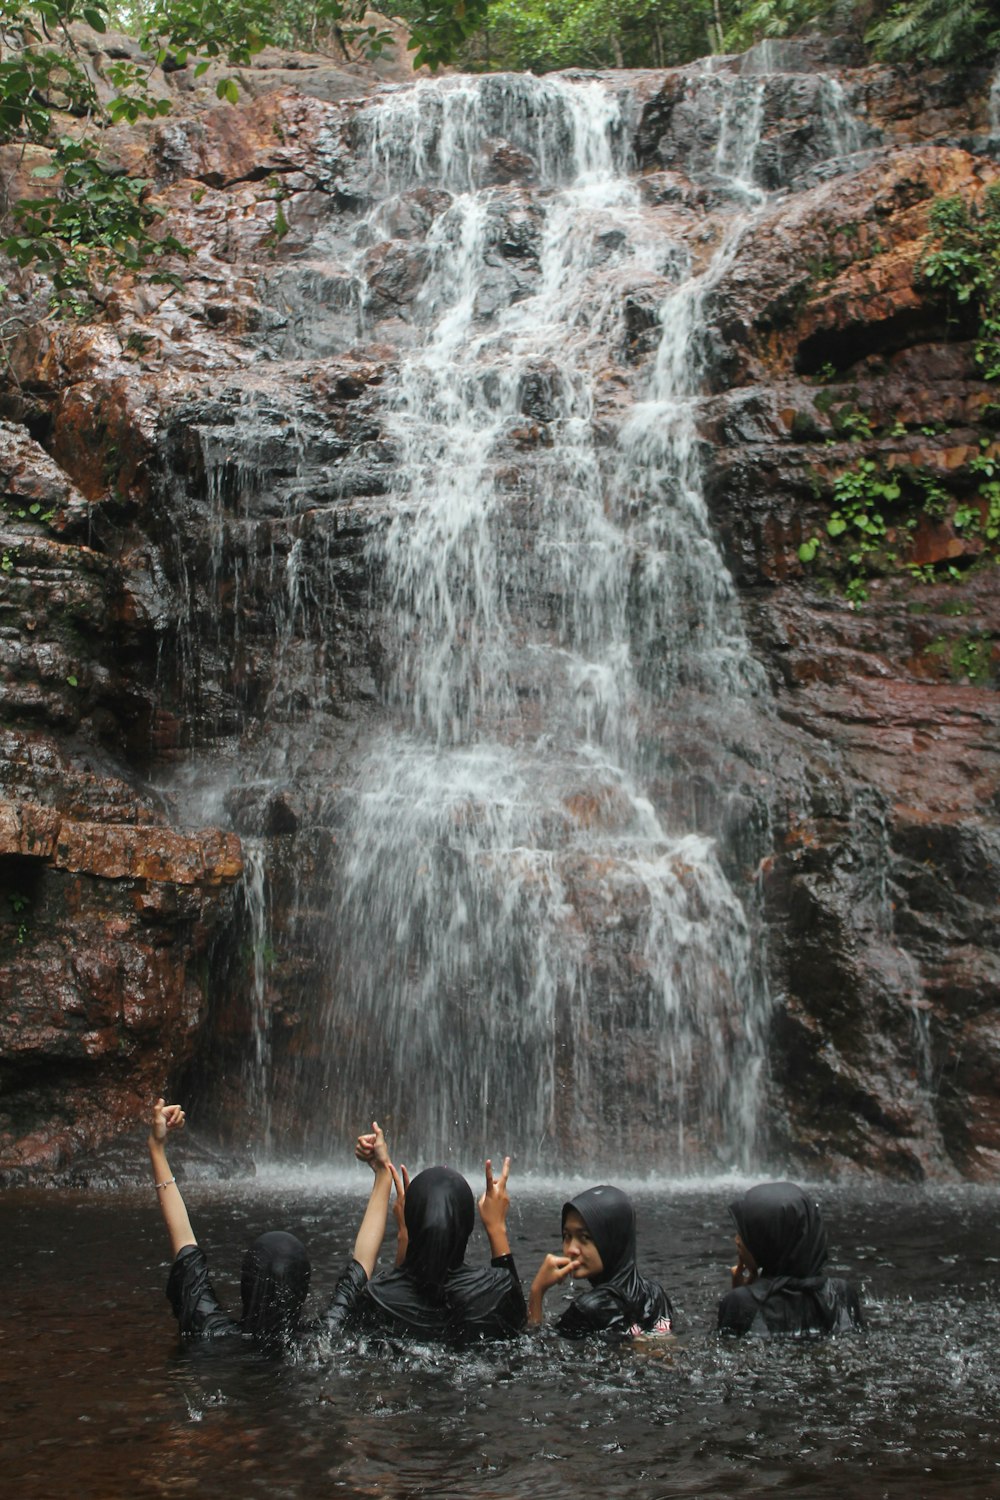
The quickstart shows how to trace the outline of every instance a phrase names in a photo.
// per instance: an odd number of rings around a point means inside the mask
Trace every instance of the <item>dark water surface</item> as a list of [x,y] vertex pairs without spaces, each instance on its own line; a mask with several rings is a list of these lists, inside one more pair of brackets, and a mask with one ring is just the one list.
[[[868,1335],[812,1344],[720,1343],[710,1330],[732,1248],[724,1209],[733,1189],[706,1183],[657,1193],[638,1190],[641,1266],[664,1281],[677,1309],[682,1333],[667,1357],[563,1343],[549,1334],[466,1354],[432,1349],[307,1345],[282,1364],[234,1350],[179,1350],[165,1297],[166,1242],[151,1188],[119,1194],[15,1192],[0,1196],[5,1273],[0,1379],[1,1491],[24,1500],[123,1496],[298,1497],[455,1497],[484,1500],[561,1497],[800,1496],[1000,1496],[1000,1193],[984,1190],[817,1189],[829,1226],[834,1267],[860,1283],[871,1322]],[[241,1249],[264,1227],[286,1227],[303,1235],[314,1259],[314,1308],[321,1307],[352,1242],[366,1184],[351,1192],[338,1186],[197,1186],[186,1189],[195,1229],[210,1255],[219,1296],[235,1307]],[[534,1188],[515,1197],[511,1237],[526,1286],[553,1237],[562,1191]],[[477,1230],[474,1259],[486,1259],[485,1238]]]

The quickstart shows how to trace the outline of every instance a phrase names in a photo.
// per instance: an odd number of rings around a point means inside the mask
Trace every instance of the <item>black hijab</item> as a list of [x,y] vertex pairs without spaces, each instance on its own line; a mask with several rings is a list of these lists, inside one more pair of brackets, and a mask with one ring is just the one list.
[[825,1277],[823,1270],[827,1257],[826,1232],[818,1205],[792,1182],[759,1184],[729,1208],[740,1237],[758,1265],[758,1280],[729,1294],[720,1306],[720,1327],[729,1330],[733,1316],[740,1322],[743,1315],[732,1305],[742,1299],[763,1319],[764,1331],[781,1334],[789,1333],[830,1332],[846,1323],[862,1324],[856,1293],[845,1284]]
[[730,1212],[742,1241],[753,1256],[760,1276],[770,1278],[782,1277],[800,1281],[820,1279],[827,1256],[827,1238],[819,1208],[799,1187],[790,1182],[765,1183],[751,1189],[739,1200],[730,1205]]
[[404,1216],[408,1238],[407,1252],[402,1265],[367,1279],[359,1267],[363,1293],[358,1304],[359,1324],[397,1335],[458,1342],[473,1338],[506,1338],[523,1331],[526,1312],[524,1299],[511,1256],[496,1257],[490,1267],[478,1268],[465,1265],[465,1252],[475,1221],[474,1197],[470,1186],[458,1172],[441,1166],[423,1170],[410,1183],[405,1196]]
[[558,1321],[557,1329],[562,1336],[577,1338],[598,1332],[618,1338],[637,1330],[652,1330],[666,1324],[668,1330],[673,1311],[660,1283],[641,1277],[636,1264],[636,1224],[634,1207],[626,1194],[613,1186],[601,1185],[582,1192],[562,1206],[562,1223],[571,1210],[578,1214],[586,1226],[601,1258],[602,1270],[590,1278],[591,1288],[576,1297]]
[[601,1273],[589,1278],[591,1285],[596,1286],[612,1280],[636,1261],[636,1228],[634,1207],[626,1194],[616,1187],[601,1185],[584,1191],[563,1205],[562,1214],[563,1227],[569,1211],[575,1211],[584,1222],[602,1260],[603,1266]]
[[308,1292],[311,1270],[305,1247],[295,1236],[275,1230],[261,1235],[246,1253],[242,1264],[241,1291],[243,1310],[241,1329],[264,1343],[277,1341],[294,1331],[302,1305]]
[[459,1173],[448,1167],[440,1166],[423,1170],[411,1181],[405,1196],[404,1215],[408,1238],[407,1252],[402,1268],[422,1290],[435,1297],[441,1296],[448,1274],[462,1266],[468,1241],[475,1223],[474,1197],[470,1186]]

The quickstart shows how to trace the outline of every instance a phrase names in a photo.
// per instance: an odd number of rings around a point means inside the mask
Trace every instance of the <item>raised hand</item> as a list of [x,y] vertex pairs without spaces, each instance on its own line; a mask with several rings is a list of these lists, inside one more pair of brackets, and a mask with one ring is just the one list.
[[405,1199],[410,1183],[410,1178],[405,1164],[401,1166],[401,1174],[390,1162],[389,1167],[395,1188],[395,1196],[392,1207],[397,1229],[397,1244],[396,1265],[400,1265],[405,1257],[408,1244],[408,1233],[405,1222]]
[[373,1120],[371,1131],[360,1135],[357,1139],[355,1153],[357,1159],[367,1162],[374,1172],[390,1167],[390,1159],[382,1128]]
[[478,1201],[479,1214],[488,1232],[492,1226],[503,1228],[510,1205],[507,1187],[510,1170],[510,1157],[506,1156],[500,1177],[494,1181],[491,1159],[485,1162],[485,1174],[486,1184],[485,1191]]
[[577,1257],[549,1253],[543,1258],[531,1286],[528,1302],[528,1326],[541,1326],[543,1319],[543,1300],[547,1291],[570,1276],[579,1264]]
[[168,1131],[183,1128],[185,1124],[185,1114],[183,1108],[176,1104],[166,1104],[163,1098],[158,1098],[154,1103],[151,1120],[151,1135],[157,1141],[163,1143],[166,1139]]
[[564,1281],[574,1271],[578,1261],[573,1257],[550,1253],[544,1257],[532,1284],[532,1291],[537,1290],[543,1294],[552,1287]]
[[511,1254],[506,1228],[506,1219],[510,1204],[507,1192],[507,1184],[510,1168],[510,1157],[505,1157],[501,1176],[494,1181],[491,1160],[485,1162],[486,1187],[478,1204],[480,1216],[487,1233],[493,1259]]
[[738,1255],[736,1264],[730,1268],[732,1285],[734,1289],[750,1285],[758,1279],[759,1272],[756,1261],[739,1236],[736,1239]]
[[185,1122],[185,1113],[180,1105],[167,1103],[161,1096],[155,1100],[151,1113],[149,1137],[147,1141],[153,1180],[162,1216],[170,1238],[172,1254],[176,1256],[183,1247],[197,1243],[180,1189],[169,1167],[165,1146],[168,1132],[183,1129]]

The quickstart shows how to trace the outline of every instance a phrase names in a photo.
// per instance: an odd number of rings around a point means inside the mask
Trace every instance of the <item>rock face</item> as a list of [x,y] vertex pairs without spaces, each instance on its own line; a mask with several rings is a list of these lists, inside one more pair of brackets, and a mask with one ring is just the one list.
[[[248,1101],[275,1151],[316,1148],[301,1102],[328,1087],[331,1045],[378,1067],[379,1048],[357,1015],[325,1033],[307,1015],[318,990],[336,989],[343,864],[352,836],[350,779],[369,736],[394,717],[401,647],[382,543],[407,501],[392,491],[404,440],[387,415],[402,360],[427,325],[429,268],[440,266],[443,217],[466,187],[482,188],[484,263],[473,315],[482,329],[533,293],[544,273],[546,164],[519,133],[515,93],[487,80],[478,129],[463,142],[466,182],[437,166],[408,184],[365,96],[399,104],[358,69],[303,79],[268,57],[241,105],[185,111],[123,137],[122,160],[153,183],[166,229],[194,246],[179,289],[122,283],[99,324],[77,329],[33,321],[30,282],[1,407],[3,779],[0,807],[0,1169],[10,1181],[50,1174],[130,1125],[150,1095],[177,1085],[221,1134],[245,1142]],[[592,422],[607,450],[658,357],[663,299],[705,266],[695,420],[705,498],[762,678],[746,728],[723,727],[657,664],[671,653],[652,617],[641,622],[649,802],[676,826],[709,830],[756,931],[769,1037],[760,1157],[818,1173],[855,1166],[892,1175],[1000,1176],[1000,726],[997,570],[981,529],[955,525],[955,505],[978,494],[974,459],[997,452],[968,324],[955,323],[919,280],[932,202],[950,194],[975,203],[1000,173],[990,153],[989,81],[868,67],[804,43],[765,47],[707,68],[607,76],[628,127],[644,218],[600,231],[615,338],[596,365]],[[609,901],[613,872],[594,854],[563,863],[566,924],[587,934],[586,964],[610,1000],[582,1029],[568,991],[556,1001],[554,1135],[564,1156],[585,1158],[610,1115],[653,1109],[654,1020],[641,1007],[633,933],[650,921],[638,886]],[[509,532],[529,555],[567,396],[562,362],[546,357],[521,373],[513,417],[493,454]],[[847,600],[848,563],[826,533],[836,477],[869,461],[904,484],[886,544],[896,555]],[[615,824],[614,794],[567,783],[555,816],[574,830]],[[582,1118],[565,1106],[588,1066],[606,1078]],[[510,604],[520,621],[566,612],[556,593]],[[639,232],[663,248],[639,265],[620,251]],[[536,734],[529,681],[519,692],[520,736]],[[703,888],[677,863],[694,922]],[[448,133],[446,106],[426,141],[429,162]],[[822,541],[812,565],[798,555],[811,536]]]

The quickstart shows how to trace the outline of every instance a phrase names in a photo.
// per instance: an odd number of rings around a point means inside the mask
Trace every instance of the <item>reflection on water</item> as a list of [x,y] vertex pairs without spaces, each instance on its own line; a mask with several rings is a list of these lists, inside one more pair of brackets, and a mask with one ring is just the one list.
[[[682,1335],[666,1359],[563,1343],[547,1335],[467,1354],[433,1349],[306,1345],[284,1364],[229,1350],[178,1351],[165,1297],[165,1240],[150,1191],[111,1196],[11,1192],[0,1198],[7,1275],[0,1369],[5,1481],[19,1500],[135,1496],[404,1497],[431,1495],[462,1500],[541,1500],[587,1493],[652,1500],[680,1496],[996,1496],[1000,1491],[1000,1421],[994,1378],[1000,1363],[1000,1249],[997,1192],[821,1189],[837,1270],[861,1283],[871,1323],[869,1335],[805,1345],[718,1342],[710,1329],[732,1244],[724,1207],[731,1190],[703,1186],[638,1196],[641,1266],[663,1280],[679,1312]],[[210,1254],[220,1297],[237,1304],[236,1270],[244,1243],[265,1227],[285,1226],[303,1235],[315,1260],[313,1306],[320,1308],[351,1243],[366,1184],[356,1192],[193,1187],[188,1194],[196,1229]],[[533,1192],[514,1201],[511,1239],[526,1281],[552,1240],[562,1194]]]

